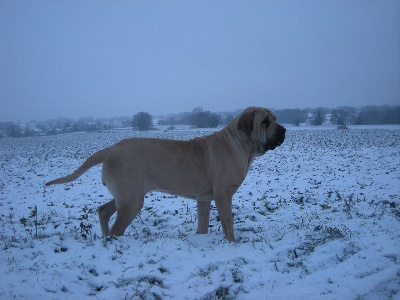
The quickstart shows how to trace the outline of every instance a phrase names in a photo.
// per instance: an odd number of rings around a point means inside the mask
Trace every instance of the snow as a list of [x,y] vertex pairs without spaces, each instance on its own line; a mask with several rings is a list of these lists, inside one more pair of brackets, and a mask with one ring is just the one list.
[[[197,221],[195,201],[156,192],[148,194],[140,216],[133,221],[123,237],[102,239],[95,208],[109,200],[109,194],[100,181],[100,166],[93,168],[73,183],[43,188],[44,182],[71,172],[89,155],[128,136],[144,136],[177,139],[187,139],[206,134],[211,131],[191,130],[138,133],[127,131],[115,131],[103,133],[81,133],[44,137],[0,140],[0,299],[278,299],[400,299],[400,126],[354,126],[347,130],[339,130],[334,127],[289,127],[284,145],[255,160],[247,177],[233,200],[233,208],[236,243],[229,243],[223,237],[216,209],[212,206],[209,235],[196,235]],[[37,237],[35,222],[35,206],[37,206]]]

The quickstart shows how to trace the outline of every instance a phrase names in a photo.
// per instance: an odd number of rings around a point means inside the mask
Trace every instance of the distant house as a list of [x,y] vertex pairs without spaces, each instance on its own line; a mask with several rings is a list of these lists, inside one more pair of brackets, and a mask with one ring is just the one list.
[[45,135],[44,131],[35,127],[36,128],[31,129],[31,133],[35,136],[38,136]]
[[44,131],[36,127],[36,123],[28,123],[24,124],[20,124],[21,131],[23,135],[30,136],[34,136],[45,135]]

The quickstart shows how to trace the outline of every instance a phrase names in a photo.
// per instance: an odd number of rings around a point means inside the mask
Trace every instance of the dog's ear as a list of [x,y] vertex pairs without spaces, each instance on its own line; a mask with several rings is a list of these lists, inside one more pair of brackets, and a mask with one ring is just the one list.
[[250,138],[253,128],[253,124],[255,111],[245,111],[240,117],[237,124],[237,130],[245,132]]

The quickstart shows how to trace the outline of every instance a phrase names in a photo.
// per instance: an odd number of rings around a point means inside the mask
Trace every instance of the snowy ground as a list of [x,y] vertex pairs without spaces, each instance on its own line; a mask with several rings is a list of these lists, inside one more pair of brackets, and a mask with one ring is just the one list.
[[134,220],[124,237],[102,239],[95,208],[109,200],[109,194],[100,181],[100,167],[95,167],[73,183],[43,188],[44,182],[66,174],[74,169],[90,154],[125,137],[135,135],[182,139],[210,133],[205,131],[184,131],[137,133],[126,131],[103,133],[83,133],[46,137],[0,140],[0,299],[400,299],[400,126],[339,129],[332,127],[321,128],[289,127],[285,144],[255,161],[244,183],[234,197],[234,224],[237,243],[227,243],[222,234],[215,207],[212,208],[209,235],[196,235],[196,210],[194,201],[159,193],[149,193],[140,216]]

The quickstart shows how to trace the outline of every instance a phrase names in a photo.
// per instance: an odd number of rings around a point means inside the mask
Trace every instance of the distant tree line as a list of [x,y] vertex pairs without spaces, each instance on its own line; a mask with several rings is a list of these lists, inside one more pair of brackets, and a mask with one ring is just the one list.
[[369,125],[392,124],[400,124],[400,106],[367,106],[359,108],[344,106],[342,107],[338,107],[334,109],[323,108],[321,107],[313,109],[293,109],[273,110],[279,122],[283,123],[292,124],[298,126],[302,123],[306,123],[317,126],[327,123],[342,125]]
[[277,119],[280,123],[291,124],[298,126],[302,123],[306,123],[308,116],[308,110],[304,109],[284,109],[280,110],[275,110],[273,111]]
[[330,111],[330,121],[332,124],[343,125],[369,125],[392,124],[400,124],[400,106],[366,106],[359,109],[352,107],[339,107]]
[[[280,123],[298,125],[303,124],[308,124],[317,126],[328,123],[340,125],[367,125],[390,124],[400,124],[400,106],[366,106],[361,108],[347,107],[340,107],[333,109],[318,107],[319,108],[297,109],[290,109],[272,110]],[[216,114],[209,111],[204,111],[201,107],[193,108],[191,113],[186,112],[176,115],[171,115],[158,121],[158,125],[191,125],[200,128],[214,128],[220,125],[226,125],[242,111],[240,110],[233,113],[222,113]]]
[[[308,124],[317,126],[324,124],[336,124],[340,126],[355,125],[400,124],[400,105],[398,106],[366,106],[361,108],[357,108],[346,106],[330,109],[321,107],[312,109],[290,109],[272,110],[280,123],[297,125]],[[153,129],[154,125],[152,116],[146,112],[140,112],[131,118],[127,117],[123,117],[107,119],[82,118],[77,121],[66,118],[53,119],[45,122],[37,122],[33,121],[23,125],[11,122],[0,122],[0,137],[18,137],[55,134],[68,133],[84,131],[98,131],[107,130],[118,127],[132,127],[139,130],[146,130]],[[159,117],[157,125],[168,125],[172,128],[177,125],[188,125],[198,128],[215,128],[221,125],[226,125],[242,111],[215,113],[205,110],[201,107],[196,107],[190,112],[185,112],[164,117]]]
[[205,110],[201,107],[196,107],[190,112],[186,112],[175,115],[170,115],[165,118],[158,121],[158,125],[168,125],[172,126],[179,125],[190,125],[196,128],[215,128],[221,125],[225,125],[233,120],[234,116],[238,115],[240,111],[238,111],[231,113],[227,112],[223,113],[215,113]]
[[[190,125],[197,128],[215,128],[224,122],[224,118],[220,114],[209,112],[211,111],[206,111],[201,107],[195,107],[191,113],[183,113],[177,116],[171,116],[164,119],[160,119],[157,123],[157,125],[167,125],[171,126],[180,125]],[[141,131],[145,130],[149,130],[153,128],[153,122],[152,118],[150,114],[146,112],[141,112],[133,116],[132,121],[132,127]]]
[[26,137],[44,135],[51,135],[78,132],[86,132],[108,130],[117,127],[126,127],[130,126],[129,118],[124,117],[119,118],[107,119],[81,118],[77,121],[67,118],[61,118],[53,119],[43,122],[32,121],[22,125],[20,123],[6,122],[0,122],[0,137]]

